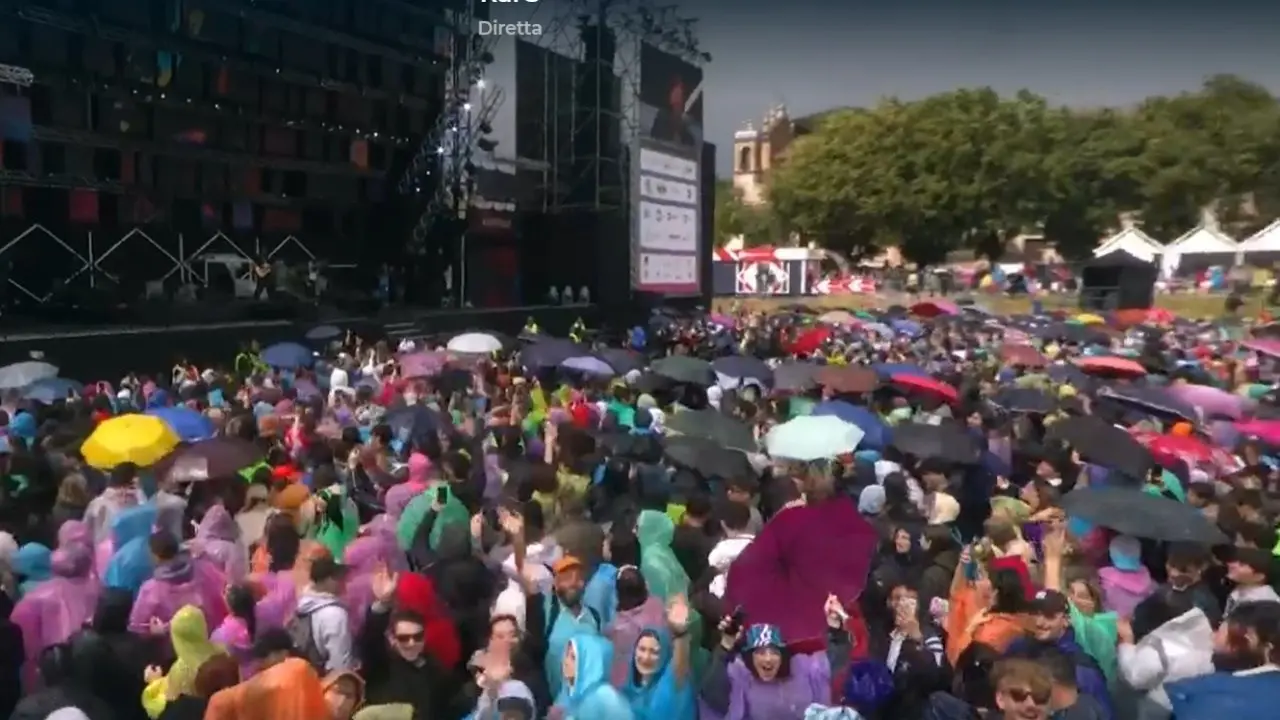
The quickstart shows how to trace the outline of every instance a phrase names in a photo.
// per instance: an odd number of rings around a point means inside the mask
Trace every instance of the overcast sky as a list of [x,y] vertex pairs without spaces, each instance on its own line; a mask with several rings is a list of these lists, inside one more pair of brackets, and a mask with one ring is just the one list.
[[889,94],[909,99],[961,87],[989,85],[1006,94],[1025,87],[1055,102],[1079,106],[1129,105],[1148,95],[1193,90],[1207,74],[1232,73],[1280,89],[1280,3],[1257,0],[1225,0],[1215,3],[1080,0],[1072,4],[1042,0],[877,0],[675,0],[683,12],[700,18],[699,33],[704,50],[714,57],[705,70],[704,90],[706,139],[719,145],[718,170],[728,173],[733,132],[748,120],[757,120],[772,103],[786,103],[793,117],[837,106],[868,105]]

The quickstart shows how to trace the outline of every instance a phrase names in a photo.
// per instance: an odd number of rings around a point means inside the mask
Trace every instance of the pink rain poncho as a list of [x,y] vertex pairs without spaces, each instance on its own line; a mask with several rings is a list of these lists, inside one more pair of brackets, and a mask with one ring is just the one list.
[[184,551],[172,560],[155,566],[151,578],[141,585],[130,616],[129,629],[134,632],[149,633],[152,620],[157,620],[167,626],[179,609],[186,605],[192,605],[203,610],[208,625],[216,626],[221,624],[227,613],[223,592],[227,584],[224,576],[214,565],[206,560],[193,558]]
[[35,661],[46,648],[66,641],[92,619],[100,590],[99,583],[92,573],[92,553],[89,544],[73,541],[53,552],[51,564],[52,577],[36,586],[24,595],[14,608],[11,618],[23,632],[27,679],[34,680]]
[[193,556],[207,560],[218,568],[224,575],[228,583],[239,583],[248,573],[248,552],[237,539],[238,533],[237,524],[225,508],[220,505],[215,505],[206,512],[198,527],[192,546]]
[[343,594],[343,602],[348,611],[350,627],[353,635],[359,634],[366,613],[373,600],[372,579],[379,565],[385,564],[390,572],[399,572],[408,569],[405,554],[399,548],[392,525],[380,523],[375,519],[367,534],[353,541],[345,550],[343,563],[349,569]]

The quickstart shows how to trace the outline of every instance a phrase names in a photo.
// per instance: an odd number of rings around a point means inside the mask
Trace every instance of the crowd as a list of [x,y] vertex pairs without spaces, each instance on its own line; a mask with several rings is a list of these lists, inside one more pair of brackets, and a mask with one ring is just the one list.
[[295,343],[245,348],[222,369],[176,363],[171,376],[79,383],[38,359],[0,369],[0,715],[20,720],[459,720],[693,720],[950,720],[1260,720],[1280,717],[1267,698],[1280,691],[1280,596],[1274,590],[1280,477],[1280,396],[1269,382],[1280,347],[1275,327],[1229,317],[1199,322],[1156,312],[1121,317],[1001,316],[936,300],[872,312],[656,313],[647,326],[601,334],[576,323],[569,339],[546,337],[532,320],[518,338],[482,332],[389,344],[326,326]]

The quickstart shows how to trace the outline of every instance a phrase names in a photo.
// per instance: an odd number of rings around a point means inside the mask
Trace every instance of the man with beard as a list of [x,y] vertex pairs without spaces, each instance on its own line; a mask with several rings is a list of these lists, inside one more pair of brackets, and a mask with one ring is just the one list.
[[1280,695],[1280,602],[1245,602],[1234,607],[1213,638],[1213,662],[1217,672],[1168,684],[1166,688],[1172,705],[1173,717],[1183,720],[1198,720],[1205,718],[1239,720],[1262,720],[1276,717],[1275,698]]
[[1030,613],[1034,620],[1034,627],[1029,635],[1013,641],[1006,652],[1007,656],[1034,659],[1054,649],[1070,658],[1075,665],[1076,688],[1080,694],[1091,696],[1102,710],[1100,717],[1108,720],[1113,717],[1112,706],[1105,677],[1096,662],[1077,643],[1070,625],[1069,600],[1060,591],[1046,589],[1038,591],[1031,603]]
[[[527,603],[530,612],[535,612],[540,607],[545,617],[545,641],[547,650],[544,663],[551,697],[557,697],[561,686],[561,659],[568,643],[575,635],[586,634],[600,635],[603,629],[603,624],[597,612],[583,603],[583,594],[585,586],[585,567],[583,562],[577,558],[565,555],[552,565],[553,582],[551,595],[531,594]],[[528,586],[525,590],[537,590],[535,586]]]

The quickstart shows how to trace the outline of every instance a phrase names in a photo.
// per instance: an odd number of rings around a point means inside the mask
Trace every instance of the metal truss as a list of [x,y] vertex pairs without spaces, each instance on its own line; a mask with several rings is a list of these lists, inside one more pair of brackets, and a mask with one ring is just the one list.
[[425,189],[431,194],[411,234],[409,249],[415,255],[425,255],[427,239],[437,221],[447,217],[464,218],[472,187],[471,170],[478,140],[494,117],[504,98],[504,94],[499,88],[488,92],[476,92],[477,85],[483,78],[487,63],[492,61],[492,53],[497,37],[474,35],[476,15],[474,3],[481,0],[465,0],[460,11],[452,12],[450,67],[446,75],[444,107],[415,154],[399,184],[401,194],[420,193]]
[[[576,149],[571,141],[569,151],[548,159],[553,166],[548,176],[545,209],[551,211],[584,208],[615,209],[628,207],[631,183],[626,171],[629,166],[629,156],[641,134],[640,97],[640,59],[642,42],[698,63],[705,59],[699,49],[693,29],[696,21],[678,13],[675,5],[664,5],[648,0],[553,0],[549,19],[544,24],[542,46],[580,62],[593,61],[586,57],[587,39],[594,32],[597,47],[608,31],[613,33],[616,50],[611,66],[604,67],[605,61],[597,59],[599,74],[612,73],[618,80],[619,103],[617,109],[605,105],[609,100],[606,93],[595,92],[596,105],[580,115],[576,105],[569,117],[560,117],[560,111],[548,119],[544,147],[555,149],[561,123],[570,123],[570,138],[578,138],[584,132],[595,133],[593,147],[600,148],[612,125],[620,134],[616,155],[605,157],[598,154],[583,158],[575,157]],[[592,202],[564,202],[562,188],[579,187],[581,183],[590,183],[594,190]],[[604,184],[611,174],[621,180],[615,188]],[[569,168],[568,178],[559,174],[566,161]],[[577,87],[560,90],[577,95]]]
[[5,83],[15,85],[22,87],[29,87],[34,81],[34,75],[30,69],[4,64],[0,64],[0,83]]

